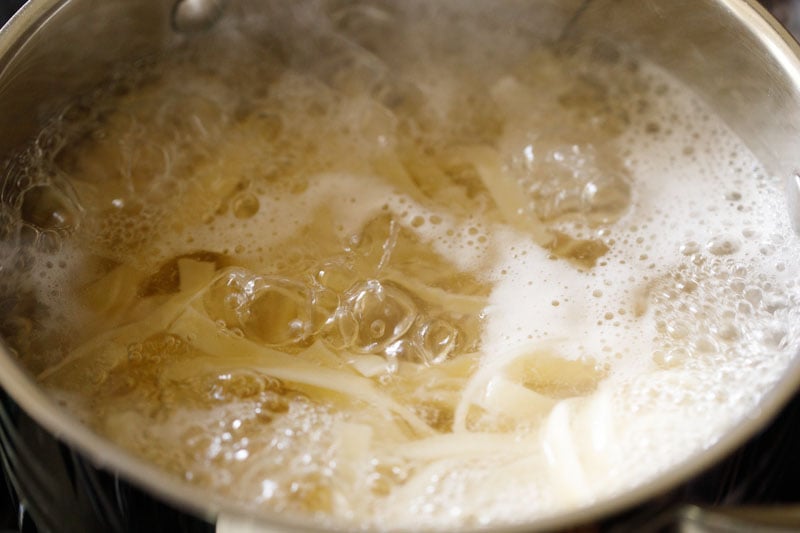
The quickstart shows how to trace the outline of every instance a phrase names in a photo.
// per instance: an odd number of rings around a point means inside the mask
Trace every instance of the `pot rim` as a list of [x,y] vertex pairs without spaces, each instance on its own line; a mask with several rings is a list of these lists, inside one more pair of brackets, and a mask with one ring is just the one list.
[[[41,389],[30,374],[18,365],[0,339],[0,385],[25,412],[54,436],[79,452],[97,467],[122,477],[177,508],[191,513],[213,524],[223,515],[247,524],[262,525],[269,530],[305,531],[319,525],[310,521],[274,512],[248,510],[245,506],[179,480],[144,460],[138,458],[89,430]],[[672,489],[725,457],[766,426],[795,393],[800,385],[800,354],[797,354],[782,378],[747,417],[729,430],[716,443],[705,449],[696,451],[669,470],[632,489],[571,511],[563,511],[531,522],[488,527],[494,531],[522,531],[559,529],[607,518]],[[800,87],[800,47],[791,35],[755,0],[713,0],[723,6],[766,47],[795,86]],[[0,31],[0,80],[4,76],[6,68],[26,41],[53,15],[71,0],[28,0]],[[346,531],[335,527],[330,531]]]

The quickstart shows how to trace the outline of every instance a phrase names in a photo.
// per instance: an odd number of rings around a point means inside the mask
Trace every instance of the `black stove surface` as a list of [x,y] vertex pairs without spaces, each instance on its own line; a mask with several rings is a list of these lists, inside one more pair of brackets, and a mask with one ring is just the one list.
[[[722,506],[800,504],[800,393],[798,393],[769,426],[721,463],[662,498],[647,503],[621,517],[600,526],[591,526],[579,531],[671,531],[679,529],[674,520],[674,512],[681,504],[695,504],[703,506]],[[0,483],[0,533],[39,533],[23,506],[16,499],[5,475]],[[768,9],[795,35],[800,36],[800,0],[761,0],[762,4]],[[0,26],[14,14],[25,0],[0,0]],[[715,531],[729,531],[724,527]]]

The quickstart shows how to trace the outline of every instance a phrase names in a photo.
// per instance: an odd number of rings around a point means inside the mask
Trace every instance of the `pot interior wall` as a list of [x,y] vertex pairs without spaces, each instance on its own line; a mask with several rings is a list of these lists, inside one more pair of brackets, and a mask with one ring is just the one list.
[[169,3],[155,0],[99,0],[28,2],[0,35],[0,115],[0,155],[3,159],[12,151],[30,139],[52,115],[77,96],[85,94],[109,76],[120,63],[129,63],[157,52],[172,40]]
[[[800,156],[795,144],[800,132],[800,80],[796,45],[776,42],[771,25],[758,17],[755,6],[743,1],[685,0],[604,0],[534,1],[504,0],[504,9],[491,9],[494,20],[486,20],[490,24],[510,24],[543,40],[561,38],[622,43],[679,76],[709,103],[742,136],[770,170],[781,175],[800,169]],[[28,140],[65,102],[101,83],[116,67],[153,54],[189,36],[176,34],[171,23],[172,3],[155,0],[64,0],[30,2],[17,17],[21,19],[0,36],[0,124],[14,124],[0,129],[0,155],[5,155]],[[242,0],[229,0],[228,10],[269,12],[271,3]]]
[[[657,0],[589,0],[567,33],[570,39],[623,43],[681,79],[708,103],[748,145],[769,171],[780,176],[787,176],[800,170],[800,151],[797,147],[800,136],[800,66],[797,43],[782,28],[762,17],[769,15],[755,2],[738,1],[686,0],[663,1]],[[782,36],[783,41],[776,39],[776,31]]]
[[[29,2],[17,16],[17,21],[0,33],[0,124],[15,126],[0,128],[0,158],[4,158],[31,138],[51,116],[76,96],[83,95],[106,80],[119,67],[154,54],[193,36],[176,32],[172,21],[175,2],[159,0],[42,0]],[[502,9],[482,7],[481,14],[488,24],[514,25],[514,31],[530,33],[536,39],[554,40],[580,6],[581,0],[504,0]],[[273,1],[230,0],[225,3],[226,13],[241,17],[254,12],[267,14],[274,9],[285,9],[285,3]],[[293,8],[302,16],[302,3]],[[451,0],[445,0],[445,4],[457,5]]]

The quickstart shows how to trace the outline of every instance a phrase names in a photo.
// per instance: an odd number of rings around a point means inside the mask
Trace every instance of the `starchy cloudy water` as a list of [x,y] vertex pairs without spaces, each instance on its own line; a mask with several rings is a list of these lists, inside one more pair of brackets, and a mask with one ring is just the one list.
[[[798,254],[778,180],[768,175],[736,136],[685,88],[656,68],[606,47],[568,52],[493,30],[464,29],[450,41],[437,39],[436,17],[422,25],[411,10],[331,6],[311,18],[293,17],[285,30],[306,36],[302,42],[285,39],[273,26],[235,20],[164,57],[116,77],[112,84],[66,109],[24,154],[8,162],[1,217],[10,230],[3,239],[3,336],[49,392],[100,434],[185,480],[258,508],[306,516],[323,526],[414,529],[518,523],[573,510],[646,482],[714,442],[748,413],[784,372],[798,349]],[[492,42],[502,43],[505,57],[492,52]],[[309,53],[324,43],[326,54]]]

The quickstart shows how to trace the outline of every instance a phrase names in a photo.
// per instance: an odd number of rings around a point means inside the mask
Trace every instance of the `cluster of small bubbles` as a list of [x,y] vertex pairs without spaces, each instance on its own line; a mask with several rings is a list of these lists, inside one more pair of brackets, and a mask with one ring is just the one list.
[[[530,196],[534,213],[544,221],[556,220],[570,214],[579,214],[592,225],[610,223],[619,218],[628,208],[630,201],[630,188],[624,167],[617,161],[604,159],[592,144],[582,145],[576,145],[558,146],[538,156],[530,155],[523,158],[523,168],[519,170],[521,184]],[[541,180],[536,177],[542,174],[549,175],[549,180]],[[530,144],[527,149],[532,150]]]
[[740,246],[739,242],[735,237],[724,235],[720,236],[717,236],[708,241],[706,248],[711,254],[719,256],[735,254],[739,250]]
[[314,316],[311,297],[307,288],[301,283],[284,278],[256,275],[242,268],[234,267],[224,272],[209,288],[204,298],[206,310],[213,319],[221,321],[227,328],[236,329],[268,346],[285,346],[300,343],[308,339],[313,332]]
[[[207,290],[203,298],[206,311],[224,330],[233,331],[266,345],[292,350],[307,346],[318,338],[337,350],[348,350],[358,354],[376,354],[385,356],[390,364],[398,360],[409,360],[426,364],[441,364],[466,345],[461,325],[470,323],[478,318],[447,313],[395,282],[374,278],[364,278],[363,272],[381,272],[374,266],[384,262],[397,238],[394,234],[382,234],[376,227],[369,225],[361,233],[350,238],[344,255],[324,259],[312,266],[305,275],[295,278],[259,275],[241,267],[233,267],[223,270]],[[396,363],[386,368],[396,369]]]
[[721,259],[728,254],[715,254],[710,250],[711,255],[695,254],[677,270],[656,283],[650,294],[654,306],[658,335],[655,342],[659,345],[652,358],[662,368],[699,364],[711,356],[726,356],[737,351],[753,353],[771,349],[781,349],[786,345],[788,332],[780,316],[791,307],[791,299],[783,293],[782,288],[767,281],[763,274],[755,276],[745,266],[729,259]]
[[[0,236],[5,244],[20,247],[50,255],[60,252],[64,239],[77,229],[82,218],[83,210],[68,180],[53,169],[51,164],[45,159],[46,155],[34,146],[27,153],[6,161],[2,168],[4,179],[0,189]],[[5,260],[15,255],[6,253]]]
[[[209,407],[211,416],[201,418],[184,416],[177,412],[162,423],[171,427],[165,434],[179,434],[182,441],[180,453],[169,457],[181,468],[188,479],[218,488],[230,487],[234,478],[241,481],[232,489],[234,496],[252,499],[252,481],[258,479],[262,490],[256,501],[270,501],[295,510],[318,509],[321,498],[327,498],[328,479],[334,474],[335,466],[331,453],[330,430],[336,418],[323,406],[314,404],[297,393],[283,389],[275,390],[270,386],[255,395],[251,394],[253,387],[248,387],[246,397],[227,398]],[[156,427],[149,444],[158,443],[163,434],[159,434]],[[267,456],[263,456],[262,451],[267,448],[273,451]],[[231,376],[221,375],[218,380],[225,381]],[[298,448],[305,450],[304,454],[295,453]],[[291,477],[286,475],[287,467],[292,473]]]
[[170,357],[184,353],[186,349],[186,343],[179,337],[169,334],[162,334],[153,336],[141,342],[132,343],[128,347],[127,353],[128,361],[133,364],[138,364],[159,363],[162,357]]

